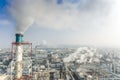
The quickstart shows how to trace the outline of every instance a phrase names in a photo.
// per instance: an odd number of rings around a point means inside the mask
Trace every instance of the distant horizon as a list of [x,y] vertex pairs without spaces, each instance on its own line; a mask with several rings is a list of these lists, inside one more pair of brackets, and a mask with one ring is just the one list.
[[[35,46],[40,46],[44,48],[77,48],[75,49],[82,47],[86,47],[97,48],[95,49],[99,48],[103,49],[101,48],[110,49],[120,49],[120,46],[101,46],[87,45],[73,45],[67,44],[69,45],[65,44],[61,44],[55,45],[50,45],[46,44],[48,45],[44,45],[38,44],[40,45],[36,44],[35,44],[31,43],[33,44],[32,47],[35,48]],[[10,47],[0,47],[0,49],[9,49],[7,48],[11,49],[12,47],[11,48],[12,44],[11,43]]]

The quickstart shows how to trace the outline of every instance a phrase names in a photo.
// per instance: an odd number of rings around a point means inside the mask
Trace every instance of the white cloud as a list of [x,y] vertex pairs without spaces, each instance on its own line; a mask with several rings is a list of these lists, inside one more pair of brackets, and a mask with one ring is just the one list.
[[105,0],[107,1],[101,0],[94,0],[88,1],[90,0],[82,0],[77,2],[79,3],[74,3],[74,4],[69,2],[69,0],[63,0],[63,4],[59,4],[59,6],[56,2],[56,0],[13,0],[11,3],[12,6],[11,6],[10,10],[12,14],[15,18],[17,22],[17,28],[18,32],[21,31],[19,32],[25,31],[28,27],[34,23],[38,25],[43,27],[47,27],[57,29],[63,29],[70,28],[74,29],[75,28],[84,27],[89,28],[87,27],[97,26],[104,18],[109,10],[110,4],[110,0]]
[[[10,10],[14,18],[16,19],[17,23],[17,31],[20,32],[24,32],[29,26],[36,27],[31,25],[34,24],[35,24],[40,27],[45,27],[55,29],[74,29],[80,32],[82,30],[84,31],[82,32],[86,32],[85,34],[81,35],[81,37],[78,36],[80,35],[76,35],[79,39],[78,41],[74,40],[73,41],[77,43],[80,43],[80,38],[81,38],[83,39],[81,40],[86,42],[84,43],[91,44],[107,45],[111,44],[120,45],[119,43],[120,39],[119,37],[120,33],[120,21],[120,0],[79,0],[81,1],[77,3],[73,3],[67,2],[70,0],[63,0],[63,4],[56,4],[56,0],[13,0],[12,2],[11,0],[11,5]],[[89,34],[87,34],[88,31]],[[78,33],[80,34],[82,33]]]

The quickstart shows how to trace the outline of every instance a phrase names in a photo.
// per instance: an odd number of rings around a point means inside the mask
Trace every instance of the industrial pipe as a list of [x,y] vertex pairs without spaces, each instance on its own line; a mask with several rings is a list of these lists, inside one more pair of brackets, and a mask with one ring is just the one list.
[[16,70],[15,76],[15,80],[22,80],[22,57],[23,51],[23,47],[21,43],[23,42],[22,37],[23,39],[23,35],[21,34],[16,34],[16,63],[15,72]]

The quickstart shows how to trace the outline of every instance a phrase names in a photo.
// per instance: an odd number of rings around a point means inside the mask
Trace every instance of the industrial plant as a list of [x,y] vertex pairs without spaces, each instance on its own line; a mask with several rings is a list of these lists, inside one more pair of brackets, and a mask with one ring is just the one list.
[[[1,37],[0,44],[0,80],[120,80],[120,22],[120,0],[0,0],[0,39]],[[43,44],[36,44],[34,43],[41,42],[43,39]],[[25,32],[28,30],[27,35]],[[7,46],[9,48],[3,48]],[[47,43],[48,40],[48,45]]]
[[47,47],[43,45],[36,45],[33,49],[32,44],[33,43],[28,42],[24,42],[23,38],[23,34],[18,34],[17,32],[15,42],[12,42],[12,46],[11,49],[6,49],[0,50],[0,75],[0,80],[120,80],[120,59],[119,54],[120,50],[119,49],[105,48],[95,48],[90,47],[70,48],[53,48]]

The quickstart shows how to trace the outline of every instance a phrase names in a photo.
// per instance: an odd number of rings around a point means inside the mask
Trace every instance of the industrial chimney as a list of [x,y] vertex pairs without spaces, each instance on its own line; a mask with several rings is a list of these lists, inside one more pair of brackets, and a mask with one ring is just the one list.
[[23,39],[23,34],[21,34],[17,33],[16,36],[16,43],[15,41],[16,45],[16,59],[15,72],[15,80],[22,80],[22,60],[23,48],[22,41],[23,43],[22,37]]

